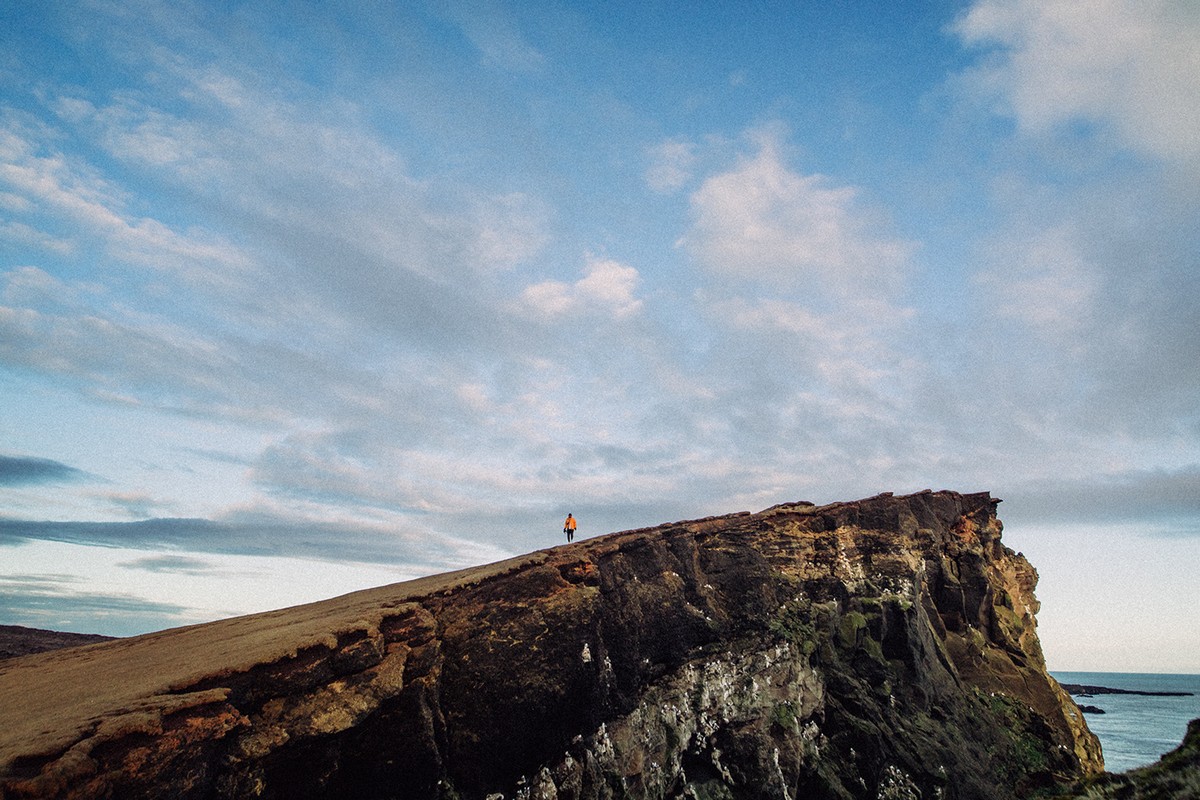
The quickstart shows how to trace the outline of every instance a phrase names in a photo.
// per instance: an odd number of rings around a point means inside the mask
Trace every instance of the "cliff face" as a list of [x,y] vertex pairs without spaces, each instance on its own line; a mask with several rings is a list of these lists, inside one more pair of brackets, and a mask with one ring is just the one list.
[[482,568],[373,590],[317,604],[0,663],[0,794],[9,798],[56,797],[482,798],[713,797],[846,798],[1010,798],[1102,769],[1099,747],[1073,702],[1046,673],[1035,630],[1035,569],[1000,542],[1001,527],[988,494],[925,493],[817,507],[805,503],[606,536]]

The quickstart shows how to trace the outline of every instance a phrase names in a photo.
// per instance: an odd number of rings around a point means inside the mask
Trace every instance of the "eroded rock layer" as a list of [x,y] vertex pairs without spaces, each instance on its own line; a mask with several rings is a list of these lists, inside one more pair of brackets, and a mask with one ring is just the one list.
[[5,798],[244,798],[608,798],[613,797],[1014,798],[1101,770],[1100,750],[1073,701],[1046,673],[1034,626],[1036,573],[1024,557],[1005,547],[990,495],[927,492],[818,507],[804,503],[605,536],[473,570],[362,592],[317,604],[5,662],[0,668],[0,790]]

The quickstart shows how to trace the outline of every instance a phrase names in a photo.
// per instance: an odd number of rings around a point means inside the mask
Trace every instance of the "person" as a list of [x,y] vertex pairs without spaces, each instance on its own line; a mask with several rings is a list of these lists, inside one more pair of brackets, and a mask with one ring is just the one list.
[[569,512],[565,520],[563,529],[566,536],[568,544],[573,541],[573,536],[575,532],[577,523],[574,517]]

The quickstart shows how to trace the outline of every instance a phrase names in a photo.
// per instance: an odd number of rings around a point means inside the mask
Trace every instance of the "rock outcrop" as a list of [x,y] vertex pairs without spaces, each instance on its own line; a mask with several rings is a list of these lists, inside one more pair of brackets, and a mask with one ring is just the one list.
[[989,494],[924,493],[817,507],[803,503],[604,536],[475,569],[357,593],[320,603],[0,663],[0,795],[6,798],[571,798],[1016,798],[1102,771],[1100,749],[1072,700],[1046,672],[1035,630],[1035,569],[1000,542],[1001,527]]

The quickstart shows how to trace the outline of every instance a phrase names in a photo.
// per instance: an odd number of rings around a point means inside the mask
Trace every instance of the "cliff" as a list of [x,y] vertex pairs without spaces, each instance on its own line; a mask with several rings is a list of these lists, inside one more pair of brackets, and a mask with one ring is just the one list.
[[1036,570],[1005,545],[989,494],[924,493],[818,507],[803,503],[604,536],[483,567],[356,593],[331,601],[0,662],[0,797],[470,798],[747,797],[812,798],[1013,798],[1101,771],[1100,749],[1074,703],[1047,674],[1034,628]]

